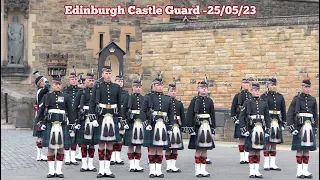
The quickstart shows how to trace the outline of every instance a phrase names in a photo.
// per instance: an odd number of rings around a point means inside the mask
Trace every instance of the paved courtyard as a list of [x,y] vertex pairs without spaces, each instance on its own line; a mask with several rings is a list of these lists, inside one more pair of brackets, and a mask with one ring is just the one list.
[[[2,124],[1,129],[1,179],[8,180],[35,180],[46,179],[46,175],[48,171],[48,167],[46,162],[40,162],[36,161],[36,152],[35,139],[32,135],[32,131],[28,130],[17,130],[10,128],[5,128]],[[213,161],[213,165],[207,165],[207,171],[211,173],[211,178],[219,180],[227,179],[238,180],[244,180],[249,179],[248,176],[249,170],[248,165],[240,165],[238,162],[238,149],[236,143],[216,142],[216,148],[208,153],[209,158]],[[269,180],[273,179],[290,180],[296,179],[295,176],[296,172],[295,153],[291,151],[289,146],[280,146],[278,149],[278,154],[277,165],[282,168],[281,172],[264,172],[261,164],[260,168],[260,172],[264,175],[264,179]],[[165,159],[164,161],[163,172],[166,179],[178,180],[183,179],[198,179],[194,177],[194,151],[186,149],[184,151],[180,151],[177,163],[177,165],[183,172],[179,174],[169,174],[165,172]],[[112,172],[116,175],[116,179],[136,180],[137,179],[148,179],[148,165],[146,160],[147,156],[146,152],[146,148],[143,148],[142,165],[145,169],[145,173],[129,173],[128,170],[129,167],[126,154],[127,148],[123,147],[122,159],[125,160],[125,165],[119,165],[111,166]],[[80,180],[95,179],[97,172],[79,172],[81,165],[76,166],[72,165],[68,166],[63,164],[64,179],[73,180]],[[310,169],[309,171],[313,173],[314,179],[319,179],[319,152],[317,151],[310,154]],[[94,164],[98,170],[98,163],[97,150],[94,159]],[[188,141],[185,141],[185,146],[187,146]]]

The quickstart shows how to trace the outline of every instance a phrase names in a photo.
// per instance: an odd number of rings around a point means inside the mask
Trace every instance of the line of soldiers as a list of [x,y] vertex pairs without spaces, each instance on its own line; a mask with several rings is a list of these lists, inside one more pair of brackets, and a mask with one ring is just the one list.
[[309,151],[316,151],[316,142],[315,138],[317,134],[318,119],[318,115],[316,99],[310,95],[310,91],[311,83],[309,78],[303,79],[301,86],[303,91],[294,97],[287,112],[285,102],[283,95],[276,91],[277,82],[276,78],[271,78],[267,83],[268,90],[261,95],[259,83],[252,83],[251,90],[249,93],[250,83],[249,79],[242,79],[241,91],[234,96],[231,108],[231,114],[233,122],[235,123],[234,138],[239,138],[240,165],[249,163],[249,178],[264,178],[259,171],[260,157],[260,151],[264,151],[264,170],[268,171],[272,170],[277,171],[282,171],[276,164],[276,145],[283,143],[282,131],[288,126],[289,131],[293,134],[292,146],[292,150],[297,151],[296,157],[297,161],[297,178],[305,178],[312,179],[312,174],[308,171]]
[[[46,79],[37,73],[35,82],[38,86],[34,134],[37,138],[38,152],[37,160],[46,160],[41,153],[40,147],[48,147],[47,159],[49,168],[48,178],[55,177],[64,177],[61,168],[64,160],[66,164],[77,164],[75,156],[76,145],[80,146],[82,166],[80,172],[91,171],[98,172],[97,178],[107,177],[116,178],[109,166],[113,164],[124,164],[120,156],[122,145],[128,146],[129,172],[142,172],[145,170],[140,166],[141,152],[141,147],[148,147],[149,178],[165,177],[161,170],[164,149],[168,174],[182,171],[175,166],[179,151],[184,149],[182,133],[190,134],[188,149],[195,149],[195,177],[210,177],[210,173],[206,171],[207,157],[207,151],[215,148],[214,138],[216,125],[214,102],[208,95],[208,79],[198,83],[198,95],[192,98],[185,117],[183,103],[176,99],[177,88],[175,83],[169,84],[168,95],[163,95],[163,80],[161,75],[152,81],[151,92],[143,96],[141,92],[142,83],[140,76],[132,82],[132,94],[123,89],[123,76],[116,76],[115,83],[111,81],[112,71],[111,64],[102,68],[102,77],[96,81],[93,73],[87,73],[85,78],[77,77],[75,71],[70,74],[69,79],[70,86],[63,89],[61,79],[58,75],[52,78],[51,87]],[[302,86],[303,93],[295,96],[286,115],[284,99],[282,95],[276,91],[276,79],[272,78],[268,83],[268,91],[260,97],[260,83],[253,83],[249,93],[250,83],[248,79],[243,79],[241,91],[234,97],[231,110],[232,118],[236,125],[234,137],[239,138],[240,164],[250,163],[250,178],[263,178],[259,171],[260,151],[264,150],[265,160],[264,170],[282,170],[275,165],[276,144],[282,143],[282,132],[287,120],[289,128],[293,135],[293,143],[292,150],[297,150],[297,157],[298,167],[297,178],[312,178],[312,174],[308,172],[309,151],[316,150],[315,138],[317,123],[317,107],[315,98],[308,94],[311,84],[309,79],[303,81]],[[94,145],[98,145],[99,172],[93,165],[93,159],[95,150]]]

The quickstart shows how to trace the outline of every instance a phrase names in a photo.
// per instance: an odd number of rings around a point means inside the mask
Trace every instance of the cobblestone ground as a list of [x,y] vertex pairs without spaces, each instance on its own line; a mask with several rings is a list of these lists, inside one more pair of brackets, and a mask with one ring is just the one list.
[[[8,129],[1,128],[1,179],[8,180],[35,180],[46,179],[46,175],[48,171],[48,167],[46,162],[40,162],[36,161],[36,147],[35,143],[36,139],[32,135],[32,131],[28,130],[22,130]],[[244,180],[248,179],[249,170],[248,165],[240,165],[238,161],[237,143],[216,142],[216,148],[208,153],[209,158],[213,161],[213,164],[207,166],[207,171],[211,173],[211,178],[221,180],[225,179],[240,180]],[[281,172],[264,172],[261,164],[260,168],[260,172],[264,175],[264,179],[272,179],[291,180],[295,179],[296,167],[295,153],[291,151],[289,146],[278,146],[278,152],[277,165],[282,168]],[[165,172],[165,159],[162,169],[166,179],[172,179],[176,180],[183,179],[196,179],[194,176],[194,151],[186,149],[179,153],[177,165],[182,171],[182,173],[176,174],[169,174]],[[143,148],[143,154],[141,162],[141,166],[146,169],[144,173],[129,173],[128,171],[129,167],[126,154],[127,148],[123,147],[122,159],[125,161],[125,165],[119,165],[111,166],[112,172],[116,175],[116,179],[124,179],[128,180],[139,179],[149,179],[148,176],[149,171],[146,159],[147,157],[146,148]],[[76,166],[72,165],[63,165],[64,179],[73,180],[80,180],[95,179],[98,172],[79,172],[81,165]],[[309,171],[313,173],[314,179],[319,179],[319,152],[317,151],[311,153]],[[94,164],[97,169],[99,168],[98,163],[97,150],[94,159]],[[187,146],[188,141],[185,141],[185,146]],[[261,163],[263,165],[263,157]]]

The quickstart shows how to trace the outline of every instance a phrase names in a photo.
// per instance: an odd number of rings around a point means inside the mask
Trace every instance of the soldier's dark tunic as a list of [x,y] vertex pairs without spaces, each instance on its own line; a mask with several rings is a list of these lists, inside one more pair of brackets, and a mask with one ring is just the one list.
[[[293,136],[292,141],[292,150],[296,150],[313,151],[317,149],[316,146],[315,134],[316,132],[315,128],[317,128],[318,124],[318,112],[316,99],[313,96],[302,93],[300,93],[300,94],[294,97],[289,107],[287,114],[287,124],[289,127],[289,129],[292,133],[295,129],[299,132],[298,135]],[[311,146],[302,146],[301,143],[302,139],[301,134],[301,129],[304,124],[307,121],[311,121],[312,125],[313,131],[311,139],[313,139],[313,145]],[[314,117],[307,117],[305,116],[310,116],[310,115]]]
[[[121,104],[120,115],[123,119],[124,117],[122,116],[126,116],[124,114],[125,112],[123,107],[125,102],[125,100],[129,94],[128,91],[127,91],[122,88],[121,89]],[[125,130],[124,129],[124,127],[120,126],[119,129],[121,131]],[[121,135],[122,137],[122,134]]]
[[[76,96],[79,90],[80,90],[82,89],[77,86],[74,86],[70,85],[63,89],[63,93],[67,94],[70,98],[72,104],[72,108],[74,105]],[[75,143],[77,135],[77,131],[79,130],[75,130],[75,136],[73,137],[71,137],[71,142],[74,143]],[[70,126],[68,127],[69,129],[70,131]],[[77,114],[77,112],[74,113]]]
[[[265,100],[268,104],[269,112],[271,120],[272,121],[270,122],[275,121],[279,124],[279,132],[276,132],[271,129],[271,132],[269,137],[266,137],[266,142],[269,143],[274,143],[279,144],[283,143],[282,127],[285,127],[286,121],[286,109],[285,100],[283,96],[283,95],[278,92],[275,92],[269,91],[261,95],[261,99]],[[269,140],[271,139],[278,139],[282,140],[278,142],[273,142]]]
[[[78,114],[78,118],[76,119],[80,122],[76,122],[78,123],[82,126],[81,127],[77,132],[76,143],[79,144],[89,145],[93,145],[93,141],[91,140],[84,139],[85,127],[85,121],[87,118],[89,111],[89,103],[93,88],[86,87],[86,88],[79,90],[76,96],[75,101],[73,108],[76,113],[80,111],[80,108],[83,108],[84,110],[84,114],[82,115]],[[84,97],[83,107],[80,107],[79,108],[81,101],[81,97]]]
[[[144,124],[145,124],[144,131],[144,139],[143,146],[147,147],[154,146],[155,146],[153,142],[154,138],[153,138],[156,121],[156,120],[160,118],[164,119],[167,131],[171,130],[172,129],[173,121],[173,115],[174,117],[173,111],[173,107],[170,98],[162,93],[154,92],[145,97],[142,105],[140,113],[140,117]],[[167,113],[167,117],[165,117],[161,115],[155,115],[151,116],[147,115],[151,107],[154,112],[163,112]],[[149,125],[153,126],[152,127],[152,131],[147,131],[145,128]],[[149,103],[151,102],[152,104]]]
[[[183,126],[184,128],[186,123],[185,116],[185,115],[183,103],[175,98],[172,98],[169,96],[172,102],[173,107],[174,119],[174,126],[176,123],[179,127],[181,132],[182,132],[181,129]],[[180,148],[170,148],[170,145],[166,146],[165,147],[166,150],[183,150],[184,148],[183,141],[181,141],[182,145],[182,147]],[[182,135],[180,132],[180,138],[182,139]],[[170,144],[172,143],[170,142],[169,142]]]
[[[245,101],[252,98],[252,97],[251,93],[247,90],[241,90],[241,92],[237,93],[234,97],[232,102],[231,111],[231,117],[233,117],[235,116],[238,121],[240,114],[240,110],[242,107]],[[245,137],[241,135],[240,128],[239,124],[235,124],[234,135],[233,133],[233,138],[245,138]]]
[[[212,138],[212,146],[210,147],[205,148],[203,147],[199,147],[199,146],[198,135],[199,137],[198,131],[201,125],[201,121],[208,120],[208,118],[198,118],[197,115],[205,114],[209,114],[211,119],[210,128],[211,126],[212,131],[216,128],[215,115],[214,103],[210,97],[196,96],[191,101],[187,111],[186,119],[187,127],[193,127],[196,134],[191,136],[189,142],[188,148],[191,149],[205,149],[209,150],[215,148],[214,140]],[[197,99],[200,102],[198,112],[195,112],[195,107]]]
[[[58,114],[54,113],[51,115],[51,119],[44,121],[45,115],[44,117],[46,102],[48,102],[48,112],[52,109],[64,110],[69,120],[69,123],[73,124],[75,120],[74,111],[73,113],[71,100],[69,96],[59,91],[60,92],[50,92],[46,94],[43,98],[41,104],[38,106],[40,107],[39,112],[39,120],[40,120],[45,123],[46,128],[44,132],[42,143],[43,148],[44,147],[48,147],[49,146],[50,134],[52,125],[52,121],[58,121],[62,122],[63,136],[64,148],[70,148],[72,143],[70,138],[69,129],[65,123],[63,121],[66,117],[61,114]],[[48,97],[48,101],[46,100]]]
[[[245,102],[241,111],[239,119],[240,124],[240,128],[242,128],[246,127],[246,130],[251,134],[246,138],[245,145],[245,149],[248,150],[265,150],[266,148],[265,133],[269,134],[270,125],[270,121],[269,110],[267,102],[263,100],[259,97],[253,97],[253,99],[245,101]],[[259,122],[262,126],[263,132],[263,134],[253,134],[253,130],[255,126],[255,124],[259,124]],[[253,144],[263,146],[263,148],[261,149],[257,149],[253,147],[252,148]],[[252,136],[256,136],[255,141],[256,142],[252,142]]]
[[[99,127],[95,127],[93,132],[94,134],[94,144],[104,143],[108,142],[106,141],[100,140],[101,132],[101,126],[103,118],[106,113],[113,115],[113,118],[115,126],[115,130],[116,140],[113,142],[118,142],[120,139],[119,129],[118,122],[119,113],[119,109],[121,106],[121,89],[119,85],[112,82],[106,82],[102,81],[104,82],[97,82],[94,87],[92,93],[92,95],[89,102],[89,114],[96,114],[97,116],[97,120],[99,124]],[[115,108],[102,108],[101,112],[100,113],[95,110],[97,110],[96,108],[100,107],[99,104],[108,105],[115,105],[117,106],[116,110]],[[99,98],[98,100],[97,96],[97,88],[99,85]]]
[[[37,108],[39,111],[39,106],[42,100],[43,96],[49,92],[50,86],[49,84],[46,84],[44,88],[39,88],[36,95],[36,102]],[[38,125],[37,125],[39,122],[38,116],[35,116],[33,127],[33,136],[36,137],[42,137],[44,131],[38,131],[36,130]]]
[[[127,123],[129,127],[130,128],[125,131],[123,142],[123,145],[128,146],[136,146],[136,144],[132,144],[132,137],[134,122],[136,119],[140,119],[140,114],[136,113],[133,113],[129,112],[129,107],[131,111],[134,110],[132,111],[139,110],[135,112],[140,112],[142,104],[144,100],[144,96],[143,96],[139,93],[134,93],[134,94],[126,96],[125,102],[124,105],[124,119],[127,120]],[[131,98],[131,105],[129,105],[129,98]]]

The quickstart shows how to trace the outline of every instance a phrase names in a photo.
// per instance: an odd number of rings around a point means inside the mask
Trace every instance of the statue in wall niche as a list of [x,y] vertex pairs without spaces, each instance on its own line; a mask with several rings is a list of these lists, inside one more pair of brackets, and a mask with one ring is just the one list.
[[7,64],[21,64],[21,60],[22,56],[24,43],[23,44],[24,36],[24,28],[23,24],[19,24],[18,21],[18,16],[13,16],[13,23],[9,24],[8,27],[8,59],[9,63]]

